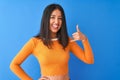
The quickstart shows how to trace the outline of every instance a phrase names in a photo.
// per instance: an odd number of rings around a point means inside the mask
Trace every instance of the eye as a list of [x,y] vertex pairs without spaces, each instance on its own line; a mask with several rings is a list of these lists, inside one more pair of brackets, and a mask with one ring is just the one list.
[[53,16],[49,17],[52,19],[55,19],[55,17]]
[[62,20],[62,17],[57,18],[61,20]]

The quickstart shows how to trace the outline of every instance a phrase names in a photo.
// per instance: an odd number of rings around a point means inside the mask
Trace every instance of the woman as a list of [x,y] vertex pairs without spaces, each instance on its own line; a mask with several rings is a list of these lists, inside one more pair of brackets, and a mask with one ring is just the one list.
[[[70,55],[69,52],[71,52],[81,60],[86,63],[88,64],[92,64],[94,63],[94,59],[93,55],[92,50],[88,41],[87,37],[83,34],[82,34],[78,28],[78,26],[76,26],[77,32],[73,33],[73,39],[68,37],[68,33],[67,33],[65,16],[63,8],[58,4],[50,4],[52,5],[48,5],[45,9],[42,17],[41,26],[40,32],[34,37],[29,40],[15,57],[11,63],[10,67],[13,72],[22,80],[32,80],[32,78],[25,73],[25,72],[20,66],[27,57],[32,54],[37,58],[41,68],[41,78],[38,80],[67,80],[71,79],[69,77],[68,63]],[[75,41],[77,40],[82,41],[84,47],[84,51]]]

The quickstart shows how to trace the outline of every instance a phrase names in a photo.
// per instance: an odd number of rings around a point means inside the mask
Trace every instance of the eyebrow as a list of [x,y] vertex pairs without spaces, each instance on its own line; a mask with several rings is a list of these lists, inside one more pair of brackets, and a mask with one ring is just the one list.
[[[55,15],[50,15],[53,16],[57,16]],[[63,16],[59,16],[57,17],[61,17]]]

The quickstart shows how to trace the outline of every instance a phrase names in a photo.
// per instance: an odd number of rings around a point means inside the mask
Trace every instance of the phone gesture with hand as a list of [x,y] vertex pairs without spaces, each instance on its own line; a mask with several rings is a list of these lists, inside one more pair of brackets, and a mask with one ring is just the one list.
[[76,28],[77,32],[73,33],[72,36],[73,36],[73,40],[71,40],[71,42],[79,40],[84,41],[88,38],[82,33],[78,27],[78,25],[76,25]]

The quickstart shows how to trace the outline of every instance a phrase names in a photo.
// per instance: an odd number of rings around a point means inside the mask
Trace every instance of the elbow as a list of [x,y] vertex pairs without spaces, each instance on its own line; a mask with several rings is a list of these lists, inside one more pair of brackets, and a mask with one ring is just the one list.
[[94,61],[90,61],[90,62],[87,63],[89,64],[94,64]]
[[94,64],[94,57],[93,56],[91,57],[86,58],[86,63],[89,64]]
[[86,64],[94,64],[94,59],[90,60],[85,61]]
[[13,69],[14,65],[12,62],[9,67],[11,71],[12,70],[13,71],[14,67]]
[[17,67],[18,65],[16,63],[12,62],[11,63],[9,67],[11,71],[14,71]]

